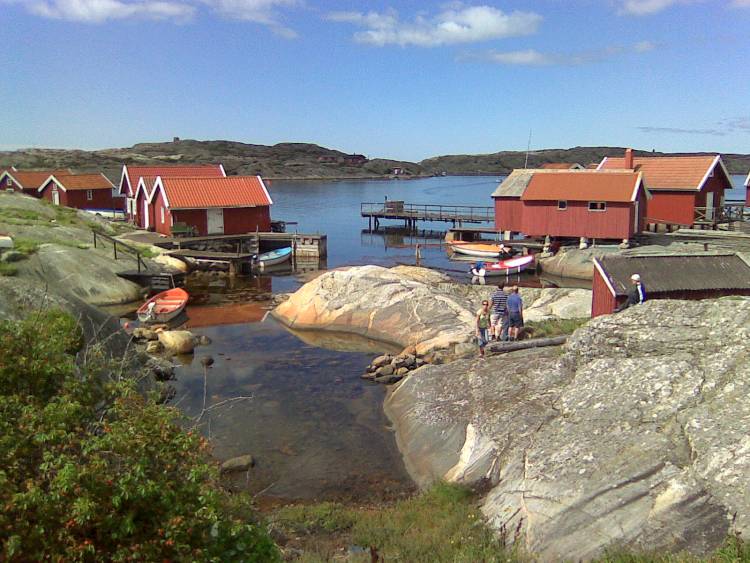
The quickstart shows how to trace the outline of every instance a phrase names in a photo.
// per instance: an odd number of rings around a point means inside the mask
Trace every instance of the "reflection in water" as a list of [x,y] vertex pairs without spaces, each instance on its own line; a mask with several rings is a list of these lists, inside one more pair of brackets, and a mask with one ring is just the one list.
[[[199,429],[211,439],[215,456],[221,460],[250,453],[257,459],[251,473],[228,476],[232,486],[283,499],[337,498],[342,499],[389,498],[413,489],[382,409],[384,388],[359,379],[374,354],[391,351],[386,345],[347,335],[309,331],[292,334],[267,315],[272,290],[285,286],[283,277],[231,277],[202,273],[188,277],[188,290],[192,296],[185,326],[198,335],[208,335],[212,344],[196,348],[195,356],[176,358],[175,403],[188,418],[198,418],[205,407]],[[214,360],[213,366],[205,369],[200,359],[209,354]],[[231,401],[235,397],[251,397],[247,400]],[[293,277],[287,283],[297,283]]]

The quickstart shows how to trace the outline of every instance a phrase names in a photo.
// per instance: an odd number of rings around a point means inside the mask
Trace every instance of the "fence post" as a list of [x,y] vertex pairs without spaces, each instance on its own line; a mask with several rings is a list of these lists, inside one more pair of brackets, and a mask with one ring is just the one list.
[[94,246],[95,250],[97,247],[97,234],[96,230],[93,230]]
[[116,261],[117,259],[117,243],[116,239],[113,239],[114,258]]

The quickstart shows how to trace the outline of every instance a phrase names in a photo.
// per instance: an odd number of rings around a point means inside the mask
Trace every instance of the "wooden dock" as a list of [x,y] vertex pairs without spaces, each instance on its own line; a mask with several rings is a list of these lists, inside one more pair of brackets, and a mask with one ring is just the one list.
[[460,226],[465,223],[494,223],[494,207],[488,206],[442,205],[438,204],[415,204],[394,200],[387,200],[380,203],[365,202],[361,204],[361,216],[367,218],[370,230],[378,228],[381,219],[402,220],[406,228],[414,228],[418,221],[450,222],[454,226]]
[[288,246],[292,248],[296,257],[307,258],[327,258],[327,236],[323,234],[281,233],[269,232],[256,232],[233,235],[211,235],[188,237],[178,237],[164,238],[153,244],[171,250],[188,250],[237,254],[256,254]]

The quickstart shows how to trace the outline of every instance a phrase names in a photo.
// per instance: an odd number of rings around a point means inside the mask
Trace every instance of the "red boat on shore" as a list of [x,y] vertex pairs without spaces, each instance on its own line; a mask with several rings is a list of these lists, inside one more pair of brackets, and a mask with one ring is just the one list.
[[[511,274],[518,273],[534,265],[536,258],[532,255],[524,255],[493,262],[484,263],[481,269],[486,277],[503,275],[507,276]],[[482,274],[475,274],[472,270],[471,275],[477,275],[483,278]]]
[[144,303],[137,311],[139,321],[143,323],[165,323],[174,318],[182,312],[188,301],[189,296],[187,292],[180,288],[173,288],[160,293],[156,295]]

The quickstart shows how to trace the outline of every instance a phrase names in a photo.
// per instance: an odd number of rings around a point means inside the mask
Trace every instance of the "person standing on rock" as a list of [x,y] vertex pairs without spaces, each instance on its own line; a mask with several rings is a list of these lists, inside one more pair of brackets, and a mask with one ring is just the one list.
[[491,336],[496,340],[507,340],[507,304],[508,290],[499,284],[497,288],[491,297],[492,306],[491,323]]
[[523,302],[519,292],[518,286],[513,286],[510,294],[507,299],[507,304],[509,324],[509,340],[517,340],[520,330],[523,326]]
[[489,340],[490,316],[490,310],[489,301],[485,300],[482,304],[481,308],[478,310],[476,318],[476,335],[480,353],[480,357],[485,358],[485,348]]
[[614,312],[619,312],[631,306],[643,303],[646,299],[646,291],[639,274],[636,273],[631,276],[631,282],[632,286],[628,294],[627,300],[621,305],[616,308]]

